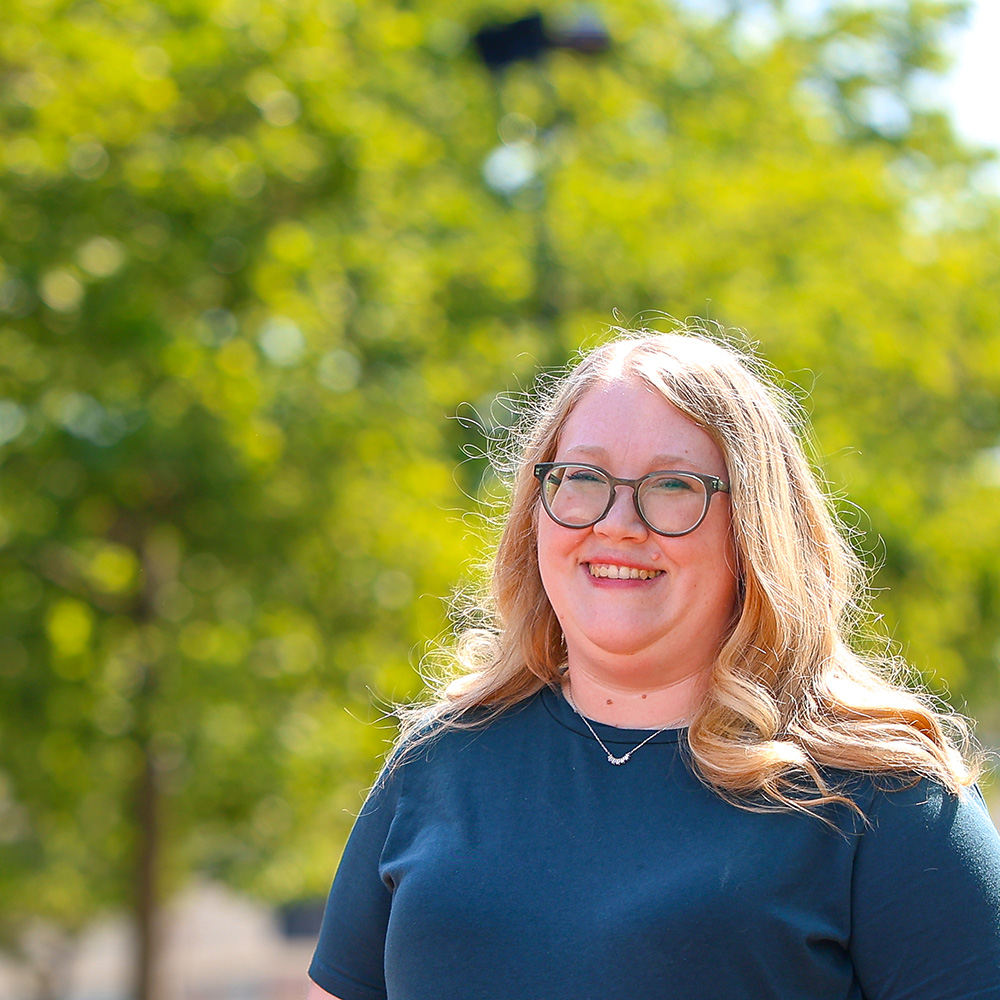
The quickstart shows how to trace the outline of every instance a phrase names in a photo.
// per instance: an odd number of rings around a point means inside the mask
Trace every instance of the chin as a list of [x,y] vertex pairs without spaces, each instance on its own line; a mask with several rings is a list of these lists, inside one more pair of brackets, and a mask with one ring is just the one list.
[[[652,643],[637,642],[635,635],[625,636],[608,636],[597,638],[589,638],[584,647],[576,646],[576,657],[593,662],[609,661],[621,658],[628,658],[628,662],[620,664],[608,662],[608,666],[626,671],[633,670],[642,663],[641,659],[635,659],[645,654],[652,659],[664,659],[663,653],[658,658],[653,654]],[[571,661],[574,656],[572,646],[568,654]]]

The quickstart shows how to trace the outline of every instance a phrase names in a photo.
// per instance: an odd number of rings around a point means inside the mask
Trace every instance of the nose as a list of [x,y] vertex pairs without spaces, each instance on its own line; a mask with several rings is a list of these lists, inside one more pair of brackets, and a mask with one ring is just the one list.
[[605,516],[592,527],[595,533],[609,537],[622,538],[641,538],[646,536],[649,530],[639,516],[635,501],[635,491],[631,486],[618,485],[615,489],[615,498],[611,508]]

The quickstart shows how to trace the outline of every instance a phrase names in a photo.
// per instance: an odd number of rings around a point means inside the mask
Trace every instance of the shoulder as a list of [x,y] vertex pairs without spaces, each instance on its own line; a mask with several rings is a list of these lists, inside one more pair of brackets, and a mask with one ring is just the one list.
[[430,715],[418,722],[393,750],[387,762],[387,771],[392,772],[399,768],[427,763],[448,754],[467,752],[482,744],[492,747],[516,739],[540,723],[543,712],[540,691],[511,706],[500,708],[481,706],[469,709],[458,715]]
[[832,768],[819,768],[826,787],[833,794],[841,797],[841,801],[817,810],[817,815],[832,820],[840,827],[842,818],[853,815],[855,821],[847,824],[845,829],[865,837],[911,832],[919,829],[943,832],[953,828],[969,828],[983,830],[987,835],[998,836],[982,792],[976,784],[954,792],[936,779],[913,773],[858,771]]
[[1000,913],[1000,837],[978,787],[966,788],[957,794],[929,779],[905,782],[899,779],[870,779],[871,793],[858,845],[855,872],[872,884],[886,884],[895,879],[919,876],[926,891],[944,896],[963,892],[962,886],[975,887],[977,893]]
[[867,787],[867,834],[871,836],[888,835],[898,832],[915,835],[922,832],[947,838],[965,834],[993,841],[998,836],[982,794],[977,786],[972,786],[955,793],[933,780],[926,778],[903,778],[892,776],[876,776],[865,779]]

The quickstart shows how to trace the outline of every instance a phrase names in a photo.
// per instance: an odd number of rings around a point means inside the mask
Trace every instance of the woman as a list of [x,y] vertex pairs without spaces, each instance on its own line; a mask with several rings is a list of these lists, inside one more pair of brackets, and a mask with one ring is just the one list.
[[847,645],[861,568],[836,526],[777,392],[736,352],[690,333],[622,336],[587,355],[540,409],[523,443],[508,516],[495,559],[491,604],[497,627],[468,633],[458,653],[462,671],[431,704],[406,716],[400,742],[359,817],[334,882],[311,972],[316,1000],[571,1000],[806,998],[810,1000],[1000,998],[1000,842],[944,717],[889,681]]

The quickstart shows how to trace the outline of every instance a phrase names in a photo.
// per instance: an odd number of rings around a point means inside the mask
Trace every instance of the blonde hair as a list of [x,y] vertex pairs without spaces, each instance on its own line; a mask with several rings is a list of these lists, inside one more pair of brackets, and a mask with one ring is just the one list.
[[955,793],[975,779],[959,748],[969,743],[962,719],[934,709],[928,698],[908,690],[891,678],[900,663],[851,648],[866,639],[863,598],[866,574],[813,471],[796,432],[795,403],[764,377],[761,362],[696,330],[687,328],[668,334],[618,330],[616,338],[590,352],[536,406],[521,436],[507,515],[493,561],[489,593],[478,608],[485,625],[464,629],[452,654],[453,669],[442,678],[430,701],[404,710],[400,746],[446,729],[479,724],[559,680],[566,653],[559,624],[542,586],[536,555],[537,484],[533,476],[534,463],[552,461],[568,414],[591,387],[622,376],[641,379],[712,436],[724,456],[731,486],[732,526],[740,573],[740,608],[712,666],[706,694],[690,722],[686,741],[696,774],[719,793],[750,808],[814,808],[826,802],[851,802],[828,782],[829,770],[931,777]]

